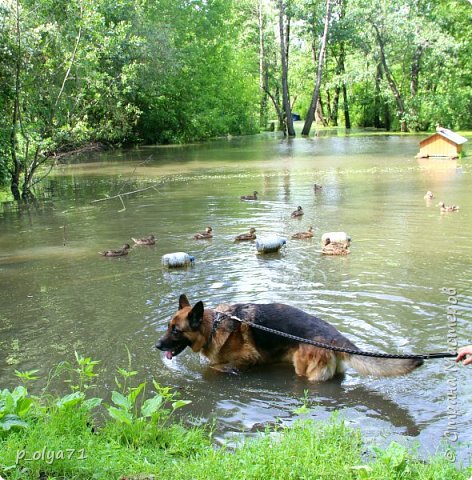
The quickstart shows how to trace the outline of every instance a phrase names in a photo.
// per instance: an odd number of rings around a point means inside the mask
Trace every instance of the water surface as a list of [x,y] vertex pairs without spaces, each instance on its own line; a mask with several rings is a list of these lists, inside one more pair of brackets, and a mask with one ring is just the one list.
[[[253,432],[276,421],[290,422],[306,391],[311,402],[311,418],[326,418],[336,409],[352,424],[380,443],[403,438],[421,442],[423,453],[433,453],[446,435],[459,434],[459,458],[467,461],[470,455],[472,390],[470,384],[472,370],[454,366],[452,360],[433,360],[406,377],[385,379],[363,378],[350,369],[344,377],[313,384],[296,377],[291,367],[258,369],[239,376],[216,374],[197,356],[188,350],[170,362],[152,347],[176,309],[179,294],[186,293],[191,302],[202,300],[211,307],[223,302],[282,302],[307,310],[330,322],[362,348],[393,353],[419,353],[455,349],[454,343],[472,343],[471,247],[472,185],[470,160],[415,160],[420,136],[321,137],[287,140],[271,136],[231,139],[181,147],[152,147],[103,153],[60,167],[47,183],[48,202],[39,209],[0,208],[0,282],[3,302],[0,311],[0,384],[4,387],[16,385],[14,371],[38,368],[44,376],[61,360],[73,361],[74,351],[100,360],[100,393],[106,396],[114,387],[115,367],[126,367],[128,347],[140,379],[154,377],[162,384],[176,387],[192,404],[187,411],[203,421],[215,420],[219,439],[240,432]],[[255,227],[259,236],[274,233],[288,237],[313,225],[315,232],[313,241],[289,241],[279,255],[257,256],[253,243],[233,244],[234,236]],[[322,257],[319,252],[319,239],[324,231],[348,231],[353,241],[349,257]],[[97,252],[129,243],[132,236],[144,236],[154,232],[158,240],[155,247],[135,247],[127,257],[112,259],[100,257]],[[194,268],[166,272],[160,265],[162,254],[183,250],[197,257]],[[440,200],[461,205],[460,213],[441,214],[435,204]],[[213,227],[214,237],[211,241],[193,241],[192,234]],[[91,201],[151,186],[155,187],[137,194],[95,203]],[[258,202],[240,202],[239,195],[260,192]],[[294,220],[289,215],[300,204],[305,210],[304,218]],[[430,189],[436,198],[428,203],[422,197]],[[313,193],[313,182],[324,185],[321,193]],[[450,299],[444,288],[457,291]],[[457,317],[447,317],[453,306]]]

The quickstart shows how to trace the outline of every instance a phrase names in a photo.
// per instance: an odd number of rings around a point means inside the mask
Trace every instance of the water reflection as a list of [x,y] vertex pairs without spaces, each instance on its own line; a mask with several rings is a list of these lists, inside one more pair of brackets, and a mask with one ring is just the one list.
[[[358,411],[357,415],[350,414],[350,420],[361,426],[369,418],[375,418],[387,422],[401,433],[412,436],[419,435],[421,428],[410,413],[408,408],[403,407],[381,392],[360,384],[355,380],[347,381],[343,375],[321,384],[309,384],[291,376],[289,367],[258,368],[246,374],[244,379],[225,376],[209,368],[205,370],[202,377],[220,395],[210,402],[198,403],[198,408],[204,418],[223,417],[223,424],[217,422],[220,434],[228,434],[227,429],[231,434],[241,431],[251,431],[277,419],[289,424],[298,417],[293,412],[300,406],[304,397],[308,392],[310,415],[315,419],[339,409],[343,410]],[[236,396],[230,392],[238,391]],[[264,375],[264,382],[259,381]],[[323,414],[319,409],[326,410]]]

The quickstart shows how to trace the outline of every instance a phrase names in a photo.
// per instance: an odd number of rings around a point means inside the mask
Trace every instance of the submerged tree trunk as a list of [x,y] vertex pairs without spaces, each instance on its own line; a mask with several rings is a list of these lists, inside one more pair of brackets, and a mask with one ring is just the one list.
[[268,96],[271,100],[275,110],[277,114],[279,125],[280,130],[284,131],[284,133],[286,132],[285,117],[279,101],[278,98],[278,94],[275,95],[277,96],[272,95],[269,90],[265,90]]
[[[334,126],[338,126],[339,108],[339,101],[341,93],[342,85],[345,85],[344,77],[341,82],[338,82],[335,88],[334,96],[333,100],[333,104],[330,117],[330,124]],[[339,57],[337,61],[336,71],[336,75],[340,77],[344,75],[345,71],[345,52],[344,41],[340,41],[340,53]]]
[[316,108],[315,112],[315,116],[316,122],[321,123],[324,127],[328,126],[328,123],[325,118],[324,111],[324,105],[322,100],[321,93],[318,98],[317,108]]
[[339,99],[341,91],[341,89],[340,85],[336,85],[334,93],[333,101],[331,111],[329,112],[330,124],[330,125],[334,126],[338,126],[338,121],[339,103]]
[[342,86],[343,96],[343,105],[345,122],[345,126],[346,130],[351,128],[351,123],[350,119],[349,108],[347,92],[346,84],[344,82]]
[[387,102],[385,102],[383,103],[384,119],[384,123],[386,131],[390,131],[391,129],[391,125],[392,121],[391,116],[389,105]]
[[[328,123],[331,123],[333,112],[331,106],[331,98],[329,89],[326,89],[326,95],[327,97],[326,106],[328,121]],[[334,108],[335,99],[333,101],[333,106]]]
[[407,130],[405,115],[405,111],[404,102],[400,92],[397,87],[396,83],[391,73],[386,60],[385,51],[385,45],[379,30],[376,24],[374,22],[373,26],[376,36],[380,51],[380,56],[383,69],[388,83],[396,102],[398,113],[400,120],[401,127],[401,131],[404,132]]
[[302,135],[309,135],[313,121],[315,117],[315,112],[317,107],[321,84],[324,58],[327,42],[330,18],[331,16],[331,0],[327,0],[326,5],[326,10],[323,35],[320,48],[320,52],[318,58],[318,64],[316,82],[312,97],[311,103],[307,113],[305,123],[302,131]]
[[283,108],[285,115],[286,129],[286,133],[289,136],[296,136],[293,124],[290,102],[288,84],[288,58],[287,60],[288,46],[286,43],[286,35],[284,22],[285,16],[285,6],[283,0],[279,0],[279,22],[280,44],[282,75],[282,98]]

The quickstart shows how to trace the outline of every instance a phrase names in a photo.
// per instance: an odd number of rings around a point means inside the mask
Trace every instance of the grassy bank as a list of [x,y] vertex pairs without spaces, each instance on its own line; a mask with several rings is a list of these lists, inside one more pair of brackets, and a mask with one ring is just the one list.
[[[172,419],[174,412],[188,404],[169,389],[154,382],[148,393],[145,383],[130,387],[130,381],[137,371],[119,369],[116,383],[119,390],[112,392],[110,403],[88,396],[87,391],[91,389],[96,362],[77,356],[77,366],[62,363],[60,371],[77,374],[78,382],[72,386],[72,393],[58,399],[44,394],[38,397],[30,396],[23,385],[11,391],[7,390],[0,391],[0,476],[7,480],[20,479],[155,479],[159,478],[180,479],[365,479],[467,479],[471,473],[452,465],[443,455],[438,455],[424,462],[397,443],[393,443],[386,449],[379,449],[365,444],[359,431],[351,428],[335,416],[328,422],[300,421],[293,426],[265,433],[235,449],[214,446],[210,429],[187,427]],[[33,378],[33,372],[19,374],[24,381]]]

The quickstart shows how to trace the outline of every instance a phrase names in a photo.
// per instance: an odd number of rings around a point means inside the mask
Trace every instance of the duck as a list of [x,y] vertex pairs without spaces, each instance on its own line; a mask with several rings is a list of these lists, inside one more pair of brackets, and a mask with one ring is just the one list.
[[240,197],[240,200],[257,200],[257,198],[258,192],[254,190],[253,195],[244,195]]
[[129,244],[124,244],[121,249],[102,251],[104,252],[99,252],[102,256],[111,257],[115,257],[127,255],[129,253],[129,249],[131,248]]
[[314,182],[313,188],[315,192],[322,190],[323,186],[322,188],[322,185],[315,183]]
[[212,227],[210,226],[208,226],[205,231],[205,232],[196,233],[193,237],[195,239],[210,239],[213,237],[212,232]]
[[439,206],[441,212],[454,212],[459,210],[459,206],[457,205],[453,205],[447,206],[443,203],[445,202],[441,202],[436,206]]
[[135,244],[140,245],[155,245],[155,236],[151,234],[147,237],[141,238],[132,238]]
[[291,238],[294,239],[303,239],[312,238],[313,236],[313,228],[311,225],[308,230],[305,232],[299,232],[294,234]]
[[255,228],[250,228],[249,233],[241,234],[235,237],[234,241],[236,242],[243,241],[249,241],[257,239],[255,234],[256,230]]
[[296,210],[291,213],[291,217],[299,217],[303,215],[305,215],[304,214],[303,210],[301,206],[298,206]]
[[424,194],[424,198],[425,200],[429,200],[433,199],[433,193],[431,191],[427,191],[425,195]]
[[329,239],[328,239],[322,248],[322,254],[327,255],[346,255],[350,253],[349,248],[349,243],[347,242],[330,242]]

